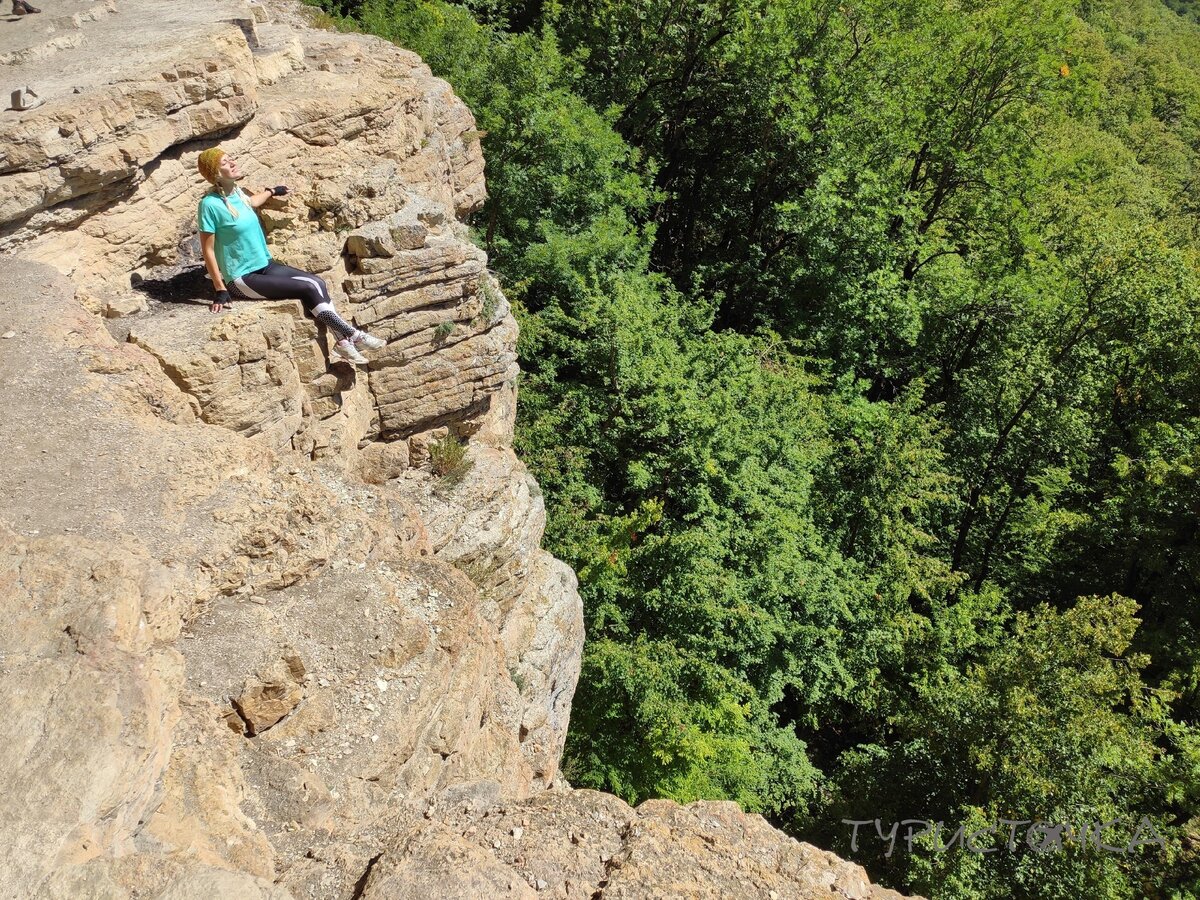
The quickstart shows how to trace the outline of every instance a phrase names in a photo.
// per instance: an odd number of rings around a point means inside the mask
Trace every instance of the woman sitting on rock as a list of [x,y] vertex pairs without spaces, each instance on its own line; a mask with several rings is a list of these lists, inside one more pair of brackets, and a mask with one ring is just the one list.
[[201,198],[198,211],[198,226],[203,257],[216,292],[211,308],[213,312],[232,307],[231,293],[241,299],[299,299],[309,313],[338,338],[329,351],[332,357],[362,366],[368,362],[359,349],[377,350],[386,345],[384,341],[357,329],[337,314],[325,282],[318,276],[272,261],[262,227],[253,211],[275,196],[286,195],[287,187],[279,186],[248,195],[237,184],[244,176],[234,158],[217,147],[201,152],[198,162],[199,173],[214,187]]

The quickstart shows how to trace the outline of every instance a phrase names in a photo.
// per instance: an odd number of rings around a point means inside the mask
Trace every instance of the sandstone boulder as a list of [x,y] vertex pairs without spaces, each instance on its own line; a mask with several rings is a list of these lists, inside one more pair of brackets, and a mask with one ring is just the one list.
[[497,804],[482,811],[455,807],[402,835],[370,870],[361,896],[366,900],[396,900],[436,896],[448,900],[470,900],[485,896],[590,898],[720,900],[733,897],[784,900],[821,900],[834,896],[854,900],[899,900],[900,894],[872,885],[861,867],[786,836],[769,826],[760,816],[743,813],[734,803],[697,802],[684,807],[668,801],[651,801],[633,809],[614,797],[585,790],[547,792],[525,802]]
[[126,295],[110,298],[106,303],[104,309],[105,318],[122,318],[132,316],[144,312],[148,309],[148,305],[144,297],[133,295]]
[[239,717],[245,724],[247,736],[257,736],[273,726],[296,709],[304,695],[302,681],[305,674],[305,667],[297,654],[293,651],[261,670],[252,678],[247,679],[240,694],[231,701]]

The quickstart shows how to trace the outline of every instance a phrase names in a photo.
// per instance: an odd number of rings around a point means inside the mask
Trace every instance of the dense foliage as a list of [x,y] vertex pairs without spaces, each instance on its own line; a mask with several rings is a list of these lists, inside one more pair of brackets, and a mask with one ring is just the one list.
[[1200,6],[1198,6],[1196,0],[1164,0],[1168,7],[1180,15],[1192,21],[1200,21]]
[[[794,834],[857,860],[887,885],[936,897],[1190,897],[1199,893],[1200,701],[1200,309],[1197,250],[1200,160],[1200,29],[1157,0],[600,0],[584,5],[505,0],[316,0],[344,26],[373,32],[414,49],[469,102],[485,135],[491,200],[475,224],[522,322],[519,449],[547,492],[549,548],[579,572],[589,634],[566,760],[571,781],[639,799],[733,798]],[[930,834],[892,852],[868,824],[852,847],[850,821],[936,820],[970,830],[1006,819],[1114,823],[1103,840],[1124,846],[1142,820],[1164,839],[1118,853],[1076,839],[1047,854],[1022,843],[987,854],[937,849]]]

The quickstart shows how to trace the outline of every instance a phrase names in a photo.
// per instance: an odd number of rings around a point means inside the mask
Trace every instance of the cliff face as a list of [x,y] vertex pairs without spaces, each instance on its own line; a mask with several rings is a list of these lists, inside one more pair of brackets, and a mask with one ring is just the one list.
[[[8,710],[0,752],[6,810],[0,820],[0,881],[13,897],[198,897],[781,896],[884,896],[857,867],[787,838],[730,804],[648,804],[635,811],[611,797],[570,790],[557,776],[582,647],[582,611],[572,571],[539,548],[546,517],[540,490],[511,450],[516,384],[516,322],[462,220],[485,199],[483,155],[470,111],[414,55],[374,39],[312,30],[291,3],[47,0],[47,13],[6,24],[0,48],[6,91],[28,84],[44,103],[0,116],[0,330],[2,334],[0,429],[8,449],[8,488],[0,498],[0,694]],[[325,277],[343,313],[389,342],[365,371],[328,363],[325,340],[295,302],[240,304],[233,313],[212,316],[195,240],[196,155],[217,142],[237,154],[252,186],[288,182],[293,194],[262,211],[275,257]],[[446,477],[432,472],[430,455],[453,440],[467,445],[466,462]]]

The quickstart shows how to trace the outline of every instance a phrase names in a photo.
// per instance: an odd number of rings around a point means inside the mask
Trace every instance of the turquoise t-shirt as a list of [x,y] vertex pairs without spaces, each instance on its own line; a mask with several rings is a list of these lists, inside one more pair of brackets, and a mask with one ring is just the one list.
[[230,282],[248,273],[261,269],[270,263],[271,259],[262,228],[254,211],[242,197],[240,191],[236,191],[228,197],[229,203],[239,214],[236,218],[226,206],[224,198],[214,192],[207,193],[200,201],[197,217],[198,231],[215,234],[215,253],[218,266],[225,281]]

